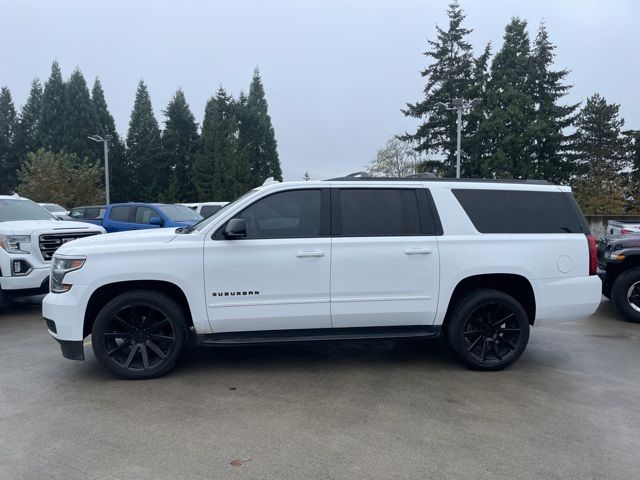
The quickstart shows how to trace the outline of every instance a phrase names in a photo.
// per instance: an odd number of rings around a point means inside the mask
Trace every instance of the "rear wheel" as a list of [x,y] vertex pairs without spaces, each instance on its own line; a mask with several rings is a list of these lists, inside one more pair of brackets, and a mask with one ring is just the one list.
[[640,268],[634,268],[621,273],[614,281],[611,288],[611,300],[613,305],[617,312],[621,314],[627,320],[636,323],[640,323]]
[[529,336],[529,324],[527,315],[521,304],[512,297],[500,291],[488,289],[478,289],[465,294],[455,305],[448,322],[447,333],[449,343],[458,356],[469,368],[477,370],[497,370],[505,368],[515,362],[525,350]]
[[170,297],[159,292],[147,290],[140,290],[120,294],[104,306],[97,316],[92,329],[92,345],[95,356],[103,365],[118,376],[129,379],[145,379],[159,376],[170,370],[174,365],[185,343],[187,336],[184,314],[179,305]]

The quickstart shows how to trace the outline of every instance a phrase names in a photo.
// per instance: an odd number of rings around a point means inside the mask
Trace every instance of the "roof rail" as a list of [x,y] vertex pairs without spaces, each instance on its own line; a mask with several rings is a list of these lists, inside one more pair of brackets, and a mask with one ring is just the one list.
[[352,174],[342,177],[331,178],[324,181],[414,181],[439,182],[474,183],[518,184],[551,185],[548,181],[544,180],[526,179],[488,179],[466,178],[445,178],[421,174],[412,175],[407,177],[375,177],[369,176],[357,177]]

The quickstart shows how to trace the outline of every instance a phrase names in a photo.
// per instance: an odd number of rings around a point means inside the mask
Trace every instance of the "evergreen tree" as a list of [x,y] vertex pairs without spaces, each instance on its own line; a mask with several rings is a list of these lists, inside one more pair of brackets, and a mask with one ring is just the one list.
[[483,152],[479,165],[474,166],[482,176],[492,178],[530,178],[535,176],[533,126],[535,119],[535,102],[532,92],[532,81],[533,65],[526,22],[514,17],[506,27],[503,46],[493,59],[491,67],[491,76],[488,82],[483,107],[485,115],[478,128],[478,137],[482,144],[479,148]]
[[564,69],[555,71],[551,69],[555,55],[554,51],[556,47],[551,43],[545,25],[541,24],[534,42],[532,79],[533,97],[536,107],[536,111],[532,134],[534,143],[533,149],[535,160],[535,167],[534,176],[555,183],[567,183],[573,170],[568,151],[573,138],[565,133],[566,129],[572,125],[576,117],[575,112],[579,104],[563,106],[557,104],[568,92],[571,86],[562,83],[569,71]]
[[89,158],[93,160],[100,158],[99,146],[87,138],[91,135],[97,134],[98,128],[98,119],[85,79],[80,70],[76,68],[65,85],[64,108],[64,127],[62,141],[63,148],[70,153],[75,153],[80,159]]
[[[436,104],[440,102],[448,103],[457,98],[472,99],[477,93],[478,87],[474,78],[475,69],[483,70],[482,64],[486,65],[489,53],[487,49],[476,62],[468,38],[472,30],[462,26],[465,16],[457,0],[450,4],[447,12],[449,21],[447,30],[437,26],[437,40],[428,40],[429,50],[423,54],[433,61],[420,74],[427,79],[424,91],[424,99],[414,104],[407,104],[407,108],[403,110],[404,115],[416,118],[428,117],[414,134],[406,134],[401,139],[415,142],[417,152],[444,154],[444,166],[447,176],[454,176],[456,168],[457,136],[457,112],[440,108]],[[463,138],[465,142],[462,146],[463,163],[469,157],[467,140],[473,133],[475,127],[467,115],[463,120]]]
[[609,103],[597,93],[588,98],[585,106],[578,115],[576,125],[575,159],[580,170],[579,174],[572,182],[578,202],[586,214],[620,214],[624,212],[625,203],[624,194],[629,185],[625,172],[629,170],[630,164],[628,153],[629,144],[621,131],[625,121],[619,117],[619,105]]
[[[110,196],[112,202],[120,202],[129,200],[130,194],[130,180],[131,176],[126,162],[125,149],[122,141],[116,129],[114,118],[109,112],[104,93],[100,80],[96,77],[91,93],[91,98],[96,115],[97,123],[97,128],[96,133],[103,137],[107,135],[112,136],[109,145]],[[98,144],[93,144],[100,150],[97,157],[102,159],[102,146]]]
[[133,109],[131,115],[126,142],[127,150],[127,161],[131,178],[129,200],[137,199],[150,201],[156,199],[160,192],[156,190],[158,169],[158,163],[161,151],[161,133],[156,119],[153,112],[151,101],[146,85],[141,79],[138,85]]
[[239,128],[237,116],[238,111],[237,106],[232,97],[228,95],[221,86],[217,92],[206,104],[201,136],[199,153],[196,157],[193,172],[193,180],[200,201],[223,200],[232,200],[246,191],[246,181],[250,172],[248,163],[243,155],[238,155],[238,132]]
[[182,90],[178,89],[163,112],[166,117],[164,130],[162,134],[162,147],[163,151],[161,165],[163,175],[161,189],[163,202],[192,201],[197,197],[191,179],[191,170],[198,145],[199,138],[197,125]]
[[16,187],[17,171],[19,166],[17,153],[15,149],[15,135],[18,123],[16,111],[13,103],[11,93],[7,87],[3,87],[0,91],[0,194],[9,194]]
[[629,147],[629,156],[632,167],[633,179],[636,183],[640,181],[640,130],[631,130],[626,132],[627,140]]
[[36,151],[39,147],[38,134],[38,124],[42,107],[42,86],[37,78],[32,81],[30,93],[26,103],[21,110],[16,135],[16,150],[20,158],[21,163],[26,160],[27,153]]
[[60,68],[56,60],[52,65],[50,77],[45,84],[42,99],[42,104],[41,113],[38,125],[38,142],[40,146],[57,152],[64,147],[63,138],[64,140],[65,126],[64,114],[65,104],[65,86],[62,77]]
[[282,180],[282,174],[274,131],[270,117],[264,89],[258,67],[253,74],[248,96],[242,95],[238,102],[240,126],[239,131],[240,152],[246,157],[251,169],[251,179],[247,188],[262,184],[266,178],[273,177],[278,180]]

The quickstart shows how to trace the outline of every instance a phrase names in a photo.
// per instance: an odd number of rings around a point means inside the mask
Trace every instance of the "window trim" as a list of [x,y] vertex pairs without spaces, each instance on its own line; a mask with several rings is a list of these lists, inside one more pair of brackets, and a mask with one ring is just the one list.
[[[220,225],[211,236],[211,239],[218,241],[222,240],[235,242],[238,241],[278,240],[304,239],[317,238],[329,238],[331,234],[330,228],[331,224],[330,215],[331,210],[330,187],[314,187],[312,188],[298,188],[278,190],[257,198],[251,203],[235,213]],[[321,196],[320,200],[320,231],[318,237],[281,237],[251,238],[240,238],[232,240],[225,238],[222,232],[227,225],[229,221],[233,219],[255,204],[271,196],[283,193],[296,192],[299,191],[320,191]]]
[[[351,186],[341,186],[332,188],[331,197],[331,236],[337,238],[370,238],[403,237],[430,236],[442,235],[442,226],[430,193],[429,189],[417,186],[391,186],[377,187],[370,185],[353,185]],[[407,207],[406,203],[405,191],[411,191],[415,193],[417,203],[419,222],[419,232],[415,233],[407,234],[363,235],[343,235],[341,229],[340,192],[344,190],[397,190],[401,191],[402,206],[403,210]]]

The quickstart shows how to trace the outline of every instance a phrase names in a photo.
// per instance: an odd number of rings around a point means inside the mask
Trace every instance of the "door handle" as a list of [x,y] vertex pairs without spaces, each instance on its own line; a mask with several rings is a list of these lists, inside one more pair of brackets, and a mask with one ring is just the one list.
[[404,253],[407,255],[425,254],[429,254],[432,253],[432,250],[428,248],[407,248],[409,249],[405,249]]
[[296,253],[296,257],[302,258],[303,257],[321,257],[325,256],[325,253],[321,251],[299,251],[297,252]]

